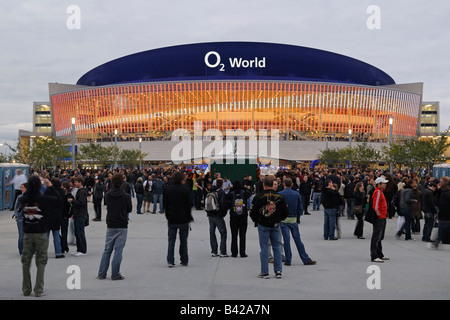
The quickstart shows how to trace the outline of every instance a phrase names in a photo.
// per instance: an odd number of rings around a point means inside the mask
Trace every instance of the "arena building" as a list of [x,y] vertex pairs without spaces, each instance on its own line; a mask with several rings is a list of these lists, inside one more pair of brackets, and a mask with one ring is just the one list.
[[72,118],[75,118],[76,144],[94,142],[111,144],[116,138],[121,148],[142,148],[148,155],[146,161],[171,161],[170,151],[176,143],[172,138],[177,129],[187,129],[193,136],[196,123],[203,132],[218,130],[226,137],[228,130],[267,130],[269,138],[273,129],[279,131],[279,158],[291,161],[310,161],[317,158],[319,152],[329,146],[338,147],[347,146],[350,138],[354,143],[367,142],[378,148],[389,141],[391,125],[394,142],[418,136],[423,83],[398,84],[385,72],[364,62],[335,53],[299,46],[269,43],[243,42],[212,42],[167,47],[132,54],[103,64],[85,73],[75,85],[49,83],[53,136],[70,139],[72,132]]

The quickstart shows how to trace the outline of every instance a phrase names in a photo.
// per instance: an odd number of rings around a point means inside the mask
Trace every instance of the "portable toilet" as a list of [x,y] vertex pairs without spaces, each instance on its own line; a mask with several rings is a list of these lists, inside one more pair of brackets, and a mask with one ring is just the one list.
[[8,185],[13,179],[16,174],[16,169],[21,169],[27,178],[29,177],[29,166],[25,164],[15,163],[0,163],[0,189],[1,191],[0,196],[1,200],[0,201],[0,210],[11,209],[9,208],[14,208],[14,201],[15,195],[14,184]]

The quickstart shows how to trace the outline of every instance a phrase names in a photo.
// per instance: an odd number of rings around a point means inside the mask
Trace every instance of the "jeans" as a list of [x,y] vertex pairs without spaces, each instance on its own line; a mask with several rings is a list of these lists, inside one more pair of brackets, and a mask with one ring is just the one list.
[[380,259],[384,257],[384,255],[382,251],[382,240],[384,239],[384,235],[386,226],[386,219],[384,218],[382,219],[377,219],[373,225],[373,232],[371,240],[370,250],[371,260],[373,260],[377,258],[381,258]]
[[210,239],[211,253],[213,254],[217,254],[218,252],[218,244],[215,232],[216,227],[218,229],[221,237],[220,244],[220,254],[222,255],[226,255],[226,247],[227,231],[224,219],[223,217],[214,216],[210,216],[209,219],[210,233]]
[[137,204],[137,214],[141,214],[142,207],[144,196],[143,194],[137,194],[136,192]]
[[174,224],[168,223],[168,245],[167,260],[168,264],[174,264],[174,260],[175,244],[178,230],[179,232],[180,243],[179,252],[180,256],[181,264],[186,265],[188,264],[188,241],[189,227],[189,223],[181,224]]
[[320,192],[314,192],[313,203],[313,210],[320,210],[321,199],[322,193]]
[[125,245],[127,237],[127,228],[107,228],[105,246],[101,260],[100,265],[98,272],[98,278],[105,278],[107,273],[110,261],[111,256],[114,249],[114,256],[112,260],[111,267],[112,268],[111,279],[116,279],[121,277],[120,271],[120,267],[122,259],[122,255],[123,249]]
[[130,195],[134,198],[135,196],[134,183],[130,183],[132,182],[128,183],[130,187]]
[[33,256],[35,252],[35,261],[37,269],[36,274],[36,280],[34,288],[35,295],[44,292],[44,273],[48,258],[47,252],[48,244],[48,239],[45,233],[24,233],[24,242],[23,253],[21,258],[23,278],[22,289],[24,295],[30,295],[32,289],[30,269]]
[[423,234],[422,241],[425,241],[430,242],[431,240],[430,238],[432,233],[434,222],[434,214],[431,212],[424,212],[424,221],[425,219],[423,230]]
[[325,240],[331,239],[335,237],[336,219],[336,213],[337,215],[336,209],[332,208],[333,209],[324,209],[324,232],[323,236]]
[[87,243],[85,235],[85,221],[88,217],[81,216],[78,216],[74,217],[74,232],[76,240],[77,252],[86,253],[87,251]]
[[301,259],[303,263],[307,263],[310,259],[301,240],[300,235],[299,228],[297,223],[287,223],[281,222],[281,232],[283,236],[284,241],[285,261],[286,263],[291,264],[292,254],[290,243],[290,234],[292,234],[292,237],[296,246]]
[[23,251],[23,240],[24,236],[23,225],[23,218],[19,218],[21,219],[16,220],[18,231],[18,246],[19,254],[22,255]]
[[48,230],[47,233],[47,237],[49,240],[50,234],[51,231],[53,237],[53,241],[55,253],[56,256],[58,256],[62,254],[61,241],[59,233],[59,229],[57,230]]
[[162,213],[164,212],[163,207],[163,194],[153,194],[153,212],[156,212],[157,206],[158,201],[159,203],[159,212]]
[[261,274],[269,274],[268,249],[268,243],[270,238],[274,254],[274,272],[282,271],[282,258],[280,240],[280,228],[279,226],[272,228],[263,226],[258,224],[258,230],[260,249],[260,254]]

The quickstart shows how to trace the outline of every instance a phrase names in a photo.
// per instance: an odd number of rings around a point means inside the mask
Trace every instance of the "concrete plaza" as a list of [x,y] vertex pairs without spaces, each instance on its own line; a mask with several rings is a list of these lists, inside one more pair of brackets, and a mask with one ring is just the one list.
[[[106,207],[103,207],[103,220],[99,222],[90,221],[90,225],[86,229],[88,252],[86,256],[76,257],[68,253],[64,259],[55,259],[53,243],[50,237],[49,258],[45,273],[45,284],[46,296],[39,299],[90,300],[100,299],[113,300],[279,300],[384,299],[450,299],[450,245],[441,245],[438,250],[429,249],[421,239],[421,235],[413,235],[417,241],[406,241],[395,237],[397,226],[397,218],[388,220],[383,250],[390,260],[378,265],[379,269],[381,289],[369,289],[367,283],[372,274],[369,251],[372,226],[365,222],[364,235],[367,239],[357,239],[352,235],[357,220],[339,219],[343,237],[336,241],[323,241],[323,211],[311,211],[311,215],[301,217],[300,233],[307,252],[318,264],[311,266],[304,266],[291,239],[293,257],[291,266],[283,266],[283,278],[275,279],[272,264],[269,264],[271,279],[261,279],[256,276],[260,271],[258,233],[250,219],[247,234],[247,258],[211,257],[209,239],[209,223],[204,211],[193,211],[194,220],[188,241],[189,253],[189,267],[179,266],[178,239],[176,245],[175,268],[168,268],[166,263],[167,241],[167,226],[164,214],[135,214],[136,199],[132,199],[134,212],[130,216],[127,244],[124,250],[121,271],[126,279],[112,282],[109,271],[106,280],[95,279],[104,247],[106,228]],[[22,272],[17,246],[17,227],[11,211],[0,211],[0,300],[37,299],[34,295],[24,297],[21,290]],[[73,265],[80,267],[81,289],[69,289],[66,282],[72,274],[69,267]],[[229,253],[231,234],[228,230],[227,248]],[[32,267],[33,286],[36,268],[33,260]],[[94,214],[91,202],[88,209],[92,218]],[[77,248],[70,246],[71,253]],[[228,228],[229,218],[228,214],[226,220]]]

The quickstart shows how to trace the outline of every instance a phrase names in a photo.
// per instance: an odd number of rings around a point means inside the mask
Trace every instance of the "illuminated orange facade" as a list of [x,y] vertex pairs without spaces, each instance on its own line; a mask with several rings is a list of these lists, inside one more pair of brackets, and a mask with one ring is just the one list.
[[287,81],[195,81],[183,82],[169,81],[157,82],[85,87],[51,95],[55,132],[57,137],[70,137],[72,130],[72,120],[74,116],[77,142],[113,141],[115,128],[121,140],[170,140],[171,134],[175,129],[187,129],[193,132],[195,121],[202,122],[202,130],[219,129],[225,134],[227,129],[244,129],[267,130],[280,129],[280,139],[293,140],[347,139],[351,128],[354,141],[387,142],[389,135],[389,118],[393,118],[393,132],[394,140],[408,139],[417,135],[418,121],[421,98],[419,94],[382,86],[353,85],[349,84]]

